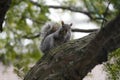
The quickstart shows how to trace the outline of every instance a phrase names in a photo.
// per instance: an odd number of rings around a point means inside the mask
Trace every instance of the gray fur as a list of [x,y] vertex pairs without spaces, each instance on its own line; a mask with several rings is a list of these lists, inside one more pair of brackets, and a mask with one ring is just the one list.
[[[58,46],[64,43],[69,41],[71,36],[71,25],[65,24],[60,27],[54,32],[44,37],[41,42],[40,48],[43,53],[46,53],[44,52],[51,50],[49,49],[53,49],[53,48]],[[67,31],[65,34],[64,31]],[[46,27],[46,29],[47,29],[47,28]]]

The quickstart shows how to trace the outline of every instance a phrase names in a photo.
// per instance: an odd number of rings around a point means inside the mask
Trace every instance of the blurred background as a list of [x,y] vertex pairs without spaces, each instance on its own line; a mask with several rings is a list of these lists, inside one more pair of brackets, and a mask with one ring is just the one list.
[[[27,72],[42,56],[42,54],[39,49],[40,41],[41,40],[40,35],[39,37],[41,27],[48,21],[51,21],[59,23],[63,20],[66,23],[73,23],[73,24],[72,28],[87,29],[99,29],[102,27],[113,18],[120,12],[120,1],[118,0],[12,0],[12,3],[10,8],[6,15],[5,20],[3,25],[4,29],[4,30],[0,35],[0,80],[22,80],[24,76]],[[110,55],[109,56],[109,61],[100,65],[96,66],[84,79],[85,80],[120,80],[120,76],[119,78],[120,72],[120,49],[119,49],[115,51]],[[72,36],[72,39],[77,39],[89,34],[90,33],[74,32]]]

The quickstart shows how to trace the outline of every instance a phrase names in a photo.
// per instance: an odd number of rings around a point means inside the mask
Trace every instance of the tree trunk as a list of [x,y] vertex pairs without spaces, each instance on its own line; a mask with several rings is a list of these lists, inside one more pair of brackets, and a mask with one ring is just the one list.
[[0,0],[0,32],[2,32],[3,28],[2,30],[2,26],[6,12],[7,12],[9,7],[11,3],[11,0]]
[[107,59],[108,53],[109,53],[116,49],[120,47],[120,15],[118,16],[107,24],[106,26],[99,31],[92,33],[89,35],[80,39],[74,40],[73,40],[58,47],[50,51],[39,60],[31,69],[27,74],[24,79],[25,80],[82,80],[87,74],[89,72],[98,64],[100,64],[105,61],[107,61]]

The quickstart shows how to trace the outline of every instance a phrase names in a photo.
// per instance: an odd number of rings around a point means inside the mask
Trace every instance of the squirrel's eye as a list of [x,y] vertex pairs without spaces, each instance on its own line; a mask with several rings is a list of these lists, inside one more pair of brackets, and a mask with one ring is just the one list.
[[65,34],[67,31],[68,30],[64,30]]

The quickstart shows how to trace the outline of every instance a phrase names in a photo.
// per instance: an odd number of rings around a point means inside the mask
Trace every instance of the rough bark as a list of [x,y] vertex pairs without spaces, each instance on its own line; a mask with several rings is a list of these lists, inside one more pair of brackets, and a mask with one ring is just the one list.
[[3,28],[2,30],[2,26],[5,16],[6,12],[7,12],[9,7],[11,3],[11,0],[0,0],[0,32],[2,32]]
[[89,72],[98,64],[100,64],[105,61],[107,61],[107,59],[108,53],[109,53],[116,49],[120,47],[120,15],[118,16],[107,24],[106,26],[99,31],[91,34],[83,38],[71,41],[56,48],[48,52],[48,54],[44,55],[41,60],[38,61],[31,69],[27,74],[24,79],[25,80],[82,80],[87,74]]

